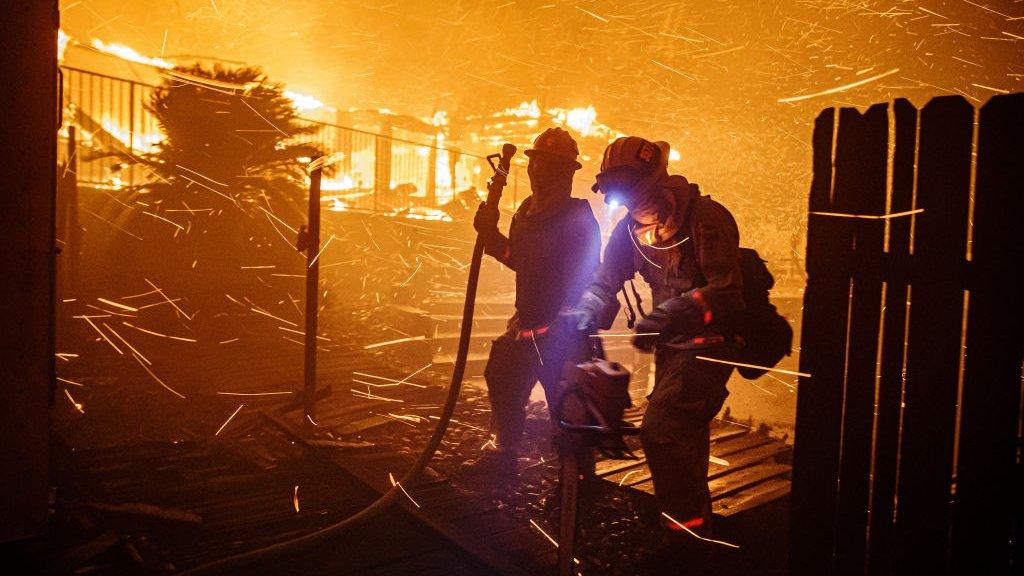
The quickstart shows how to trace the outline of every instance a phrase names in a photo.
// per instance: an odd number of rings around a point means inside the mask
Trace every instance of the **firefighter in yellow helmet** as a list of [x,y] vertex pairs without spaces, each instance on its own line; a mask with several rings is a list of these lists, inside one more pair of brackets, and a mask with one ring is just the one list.
[[550,407],[556,403],[560,373],[566,357],[583,351],[570,350],[578,340],[556,319],[579,299],[598,264],[600,247],[600,230],[587,200],[570,197],[573,175],[579,168],[577,143],[566,130],[557,127],[544,130],[525,153],[529,157],[528,172],[532,194],[523,201],[513,216],[507,237],[498,230],[499,213],[496,208],[481,204],[474,220],[474,226],[484,243],[486,252],[516,273],[515,313],[508,322],[507,331],[493,341],[484,374],[491,406],[491,430],[495,436],[495,448],[486,450],[481,457],[464,468],[463,472],[501,480],[514,474],[525,421],[525,408],[532,388],[539,379]]
[[735,358],[737,343],[733,327],[736,316],[744,310],[737,226],[730,212],[680,175],[668,175],[669,144],[632,136],[619,138],[607,147],[593,190],[603,192],[606,202],[627,206],[628,214],[615,226],[604,253],[602,264],[572,315],[578,329],[588,331],[608,327],[616,310],[616,294],[637,272],[651,286],[654,309],[637,323],[633,345],[655,355],[655,383],[642,424],[641,439],[650,468],[666,536],[653,559],[657,573],[677,573],[683,565],[688,573],[700,573],[701,565],[708,562],[707,544],[688,533],[709,534],[711,510],[707,480],[710,442],[709,425],[728,395],[726,387],[732,366],[699,360],[696,355],[726,359]]

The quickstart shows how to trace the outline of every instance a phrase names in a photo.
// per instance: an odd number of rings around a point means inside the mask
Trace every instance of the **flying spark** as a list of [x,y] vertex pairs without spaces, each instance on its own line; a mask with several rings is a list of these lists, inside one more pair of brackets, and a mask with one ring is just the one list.
[[218,429],[215,433],[215,436],[219,436],[219,435],[227,426],[244,406],[244,404],[240,404],[238,408],[232,413]]

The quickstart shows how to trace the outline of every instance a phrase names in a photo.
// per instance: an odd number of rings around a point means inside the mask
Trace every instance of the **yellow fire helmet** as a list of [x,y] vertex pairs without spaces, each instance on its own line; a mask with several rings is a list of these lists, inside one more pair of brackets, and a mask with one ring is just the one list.
[[592,191],[605,193],[605,203],[622,202],[622,195],[645,189],[651,184],[661,178],[667,169],[670,150],[669,143],[661,141],[652,142],[640,137],[629,136],[616,139],[605,150],[599,172],[596,177],[596,182],[592,187]]
[[642,174],[649,174],[668,167],[669,146],[667,142],[652,142],[637,136],[619,137],[607,147],[604,153],[600,169],[600,173],[608,172],[616,169],[631,168]]
[[546,130],[536,137],[531,147],[525,151],[526,156],[530,157],[539,152],[546,154],[550,154],[568,160],[574,165],[576,170],[579,170],[582,166],[577,159],[579,153],[577,143],[567,131],[559,127],[554,127]]

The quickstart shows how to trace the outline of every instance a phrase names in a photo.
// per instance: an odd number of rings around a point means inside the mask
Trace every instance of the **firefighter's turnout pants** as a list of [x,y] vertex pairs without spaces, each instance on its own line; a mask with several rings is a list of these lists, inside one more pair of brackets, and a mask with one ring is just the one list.
[[734,356],[733,348],[682,351],[658,347],[655,357],[655,384],[642,422],[641,440],[651,472],[659,508],[677,521],[692,526],[707,526],[711,516],[710,497],[707,479],[709,468],[710,442],[710,423],[721,408],[728,394],[726,387],[733,366],[696,359],[698,355],[728,359]]
[[[539,380],[544,390],[549,410],[557,404],[560,394],[559,380],[566,360],[575,360],[580,357],[582,344],[570,336],[569,331],[558,322],[549,328],[542,331],[520,330],[512,326],[503,334],[493,341],[487,365],[484,373],[491,405],[491,430],[496,436],[496,444],[501,449],[517,450],[521,443],[525,422],[526,413],[525,409],[533,386]],[[552,416],[552,427],[557,426]]]

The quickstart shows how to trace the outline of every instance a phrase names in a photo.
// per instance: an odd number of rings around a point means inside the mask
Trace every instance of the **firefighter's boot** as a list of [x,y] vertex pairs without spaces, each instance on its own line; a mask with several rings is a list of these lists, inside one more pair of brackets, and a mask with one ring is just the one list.
[[487,481],[495,483],[503,483],[515,477],[518,457],[516,451],[508,449],[494,448],[489,448],[484,450],[480,456],[474,460],[466,462],[460,467],[459,475],[465,479],[479,481]]
[[667,530],[663,535],[662,540],[640,561],[646,573],[652,576],[708,576],[711,572],[714,555],[713,544],[702,541],[689,535]]

